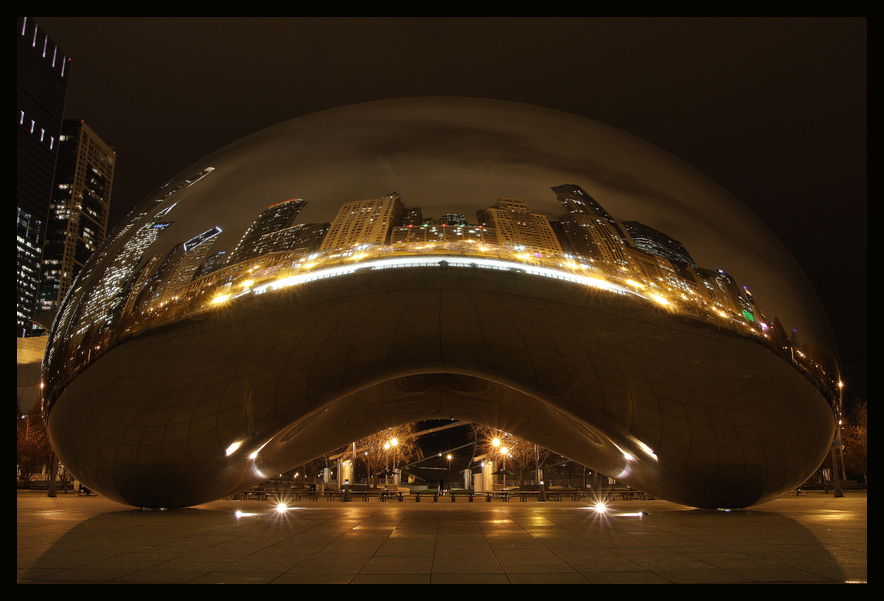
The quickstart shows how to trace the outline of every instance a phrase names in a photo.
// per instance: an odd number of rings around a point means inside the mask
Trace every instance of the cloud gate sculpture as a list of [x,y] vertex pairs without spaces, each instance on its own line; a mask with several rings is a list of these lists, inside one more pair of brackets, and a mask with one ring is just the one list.
[[551,110],[497,101],[428,98],[370,103],[313,114],[258,132],[203,159],[144,200],[111,234],[79,274],[54,320],[43,365],[43,407],[51,442],[64,466],[95,492],[140,507],[186,507],[222,498],[384,428],[425,419],[450,418],[485,424],[517,434],[624,483],[670,501],[703,508],[744,507],[764,502],[797,487],[818,467],[831,446],[838,368],[826,319],[800,270],[769,232],[737,201],[695,170],[659,149],[601,124]]

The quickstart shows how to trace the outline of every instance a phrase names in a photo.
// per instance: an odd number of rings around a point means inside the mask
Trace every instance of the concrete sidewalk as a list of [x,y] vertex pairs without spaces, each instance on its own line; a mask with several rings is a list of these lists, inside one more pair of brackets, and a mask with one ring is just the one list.
[[134,509],[100,497],[79,497],[71,493],[48,499],[45,493],[19,493],[17,497],[17,579],[19,583],[576,583],[834,583],[867,582],[867,492],[849,492],[839,498],[819,493],[785,497],[749,510],[729,512],[695,510],[663,501],[616,501],[599,514],[585,502],[420,502],[300,502],[281,513],[268,501],[218,501],[189,509],[160,511]]

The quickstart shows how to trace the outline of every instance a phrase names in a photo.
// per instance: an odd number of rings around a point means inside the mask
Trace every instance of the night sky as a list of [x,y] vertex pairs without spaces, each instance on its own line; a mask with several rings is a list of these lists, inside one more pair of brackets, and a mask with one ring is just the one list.
[[34,17],[72,60],[65,116],[82,118],[118,153],[110,225],[171,177],[220,148],[265,128],[318,111],[369,101],[430,96],[455,96],[504,100],[536,105],[592,119],[650,142],[703,172],[745,204],[785,246],[807,275],[829,316],[842,359],[847,397],[867,399],[866,368],[867,316],[867,20],[863,18],[129,18]]

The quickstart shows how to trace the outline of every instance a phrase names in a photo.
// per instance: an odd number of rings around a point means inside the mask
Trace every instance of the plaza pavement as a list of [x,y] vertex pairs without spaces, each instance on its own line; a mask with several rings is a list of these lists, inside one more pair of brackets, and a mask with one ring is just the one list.
[[217,501],[189,509],[140,511],[101,497],[19,492],[17,496],[17,583],[278,583],[481,584],[528,583],[867,583],[867,492],[847,492],[841,498],[819,492],[787,496],[747,510],[730,512],[697,510],[659,500],[612,502],[604,514],[596,512],[589,503],[569,501],[449,502],[448,498],[432,501],[377,502],[301,501],[280,514],[270,501]]

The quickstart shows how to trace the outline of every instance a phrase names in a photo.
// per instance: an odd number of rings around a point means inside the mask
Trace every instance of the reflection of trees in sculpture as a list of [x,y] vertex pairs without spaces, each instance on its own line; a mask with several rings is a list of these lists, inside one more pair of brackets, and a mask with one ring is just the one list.
[[316,482],[321,476],[323,469],[328,466],[326,457],[319,457],[290,470],[282,474],[282,478],[291,479],[296,487],[303,487],[309,482]]

